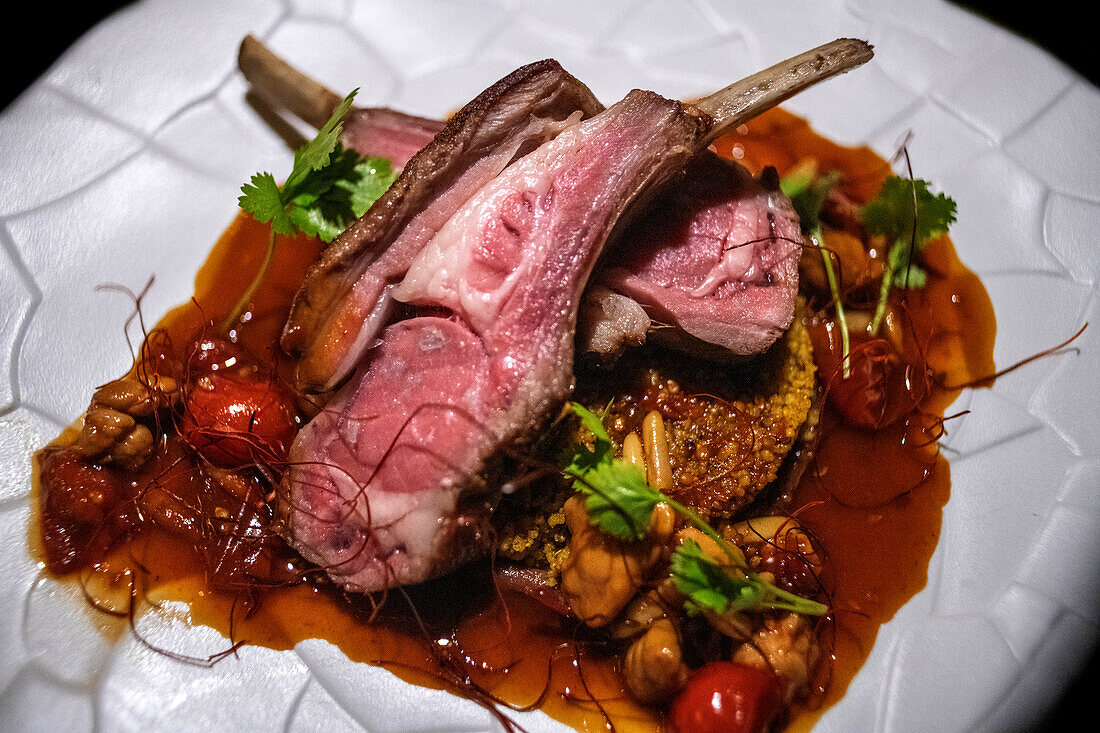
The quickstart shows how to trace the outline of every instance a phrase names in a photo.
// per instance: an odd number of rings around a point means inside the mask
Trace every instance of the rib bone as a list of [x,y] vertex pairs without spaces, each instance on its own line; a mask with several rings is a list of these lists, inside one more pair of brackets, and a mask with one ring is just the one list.
[[828,43],[785,60],[734,83],[696,102],[693,106],[714,118],[715,124],[707,137],[711,142],[732,128],[742,124],[815,84],[857,67],[870,60],[873,55],[873,48],[863,40],[843,38]]

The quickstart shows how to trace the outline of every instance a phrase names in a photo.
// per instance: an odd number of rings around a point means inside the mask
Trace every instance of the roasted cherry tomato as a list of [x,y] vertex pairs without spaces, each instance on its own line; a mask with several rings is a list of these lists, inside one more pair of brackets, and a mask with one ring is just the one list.
[[691,676],[686,686],[673,703],[670,716],[673,729],[676,733],[765,733],[780,713],[781,699],[777,678],[769,670],[746,664],[731,662],[712,662],[695,671]]
[[222,467],[237,467],[253,463],[278,463],[284,461],[298,429],[299,419],[292,394],[276,379],[233,370],[219,370],[200,375],[189,386],[179,432],[186,443],[209,462]]
[[915,409],[927,391],[928,383],[922,367],[911,354],[901,353],[890,340],[860,332],[850,334],[849,356],[849,373],[845,378],[843,371],[840,328],[834,320],[811,323],[810,332],[818,371],[828,390],[828,400],[848,423],[858,428],[877,429],[885,427]]
[[64,573],[77,569],[90,559],[95,560],[112,540],[128,528],[130,518],[124,510],[132,496],[133,488],[123,475],[110,467],[96,465],[69,448],[50,446],[37,455],[39,474],[39,495],[42,511],[42,536],[46,565],[51,572]]

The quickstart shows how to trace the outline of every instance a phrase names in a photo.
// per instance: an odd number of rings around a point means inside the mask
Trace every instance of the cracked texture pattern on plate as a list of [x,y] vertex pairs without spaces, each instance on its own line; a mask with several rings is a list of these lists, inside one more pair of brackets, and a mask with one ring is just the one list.
[[[442,116],[519,64],[551,55],[608,101],[636,86],[688,98],[838,35],[864,37],[877,47],[874,63],[794,99],[786,106],[841,143],[867,143],[887,157],[907,134],[915,172],[955,196],[962,216],[952,234],[961,256],[986,282],[998,317],[997,364],[1004,366],[1068,337],[1084,322],[1100,323],[1100,92],[1040,50],[954,7],[934,0],[795,2],[616,0],[524,4],[514,0],[251,0],[239,3],[144,1],[96,26],[0,117],[0,577],[0,730],[210,730],[487,731],[500,727],[484,710],[448,694],[409,687],[385,671],[352,663],[326,642],[306,642],[290,653],[250,648],[208,670],[179,665],[126,638],[109,645],[91,627],[78,599],[43,577],[26,551],[31,453],[81,413],[94,386],[125,371],[131,358],[121,328],[133,305],[124,295],[95,289],[111,282],[136,290],[157,278],[142,306],[150,319],[190,296],[195,271],[235,211],[238,187],[253,171],[284,169],[289,152],[246,104],[234,57],[241,37],[251,32],[335,90],[361,87],[359,102]],[[1094,326],[1076,344],[1080,351],[1031,365],[960,399],[946,446],[954,486],[926,587],[887,624],[844,700],[821,718],[819,731],[995,731],[1015,729],[1052,702],[1097,644],[1100,590],[1100,429],[1094,396],[1100,392],[1099,337]],[[143,631],[185,653],[206,656],[217,643],[205,629],[187,627],[178,608],[143,618]],[[521,717],[531,730],[557,730],[561,726],[537,713]]]

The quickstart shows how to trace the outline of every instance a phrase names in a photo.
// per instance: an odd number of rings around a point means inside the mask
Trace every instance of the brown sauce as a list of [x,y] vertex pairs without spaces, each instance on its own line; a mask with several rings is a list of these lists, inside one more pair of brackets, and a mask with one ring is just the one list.
[[[380,607],[367,598],[348,598],[307,572],[276,537],[263,531],[219,547],[213,560],[199,551],[189,528],[202,535],[205,510],[263,527],[271,522],[260,483],[233,497],[222,487],[195,479],[181,447],[170,439],[150,464],[120,490],[139,497],[138,506],[151,507],[149,485],[163,493],[160,514],[118,517],[107,554],[53,569],[60,578],[82,584],[101,609],[118,615],[121,634],[134,599],[185,601],[193,623],[214,627],[227,638],[226,646],[243,643],[288,650],[304,639],[323,638],[336,645],[353,661],[381,665],[410,682],[478,696],[473,685],[516,708],[533,706],[578,729],[601,729],[609,721],[619,730],[653,730],[661,726],[660,714],[633,703],[622,690],[615,657],[586,642],[584,632],[523,595],[497,591],[485,564],[478,564],[426,587],[389,593]],[[824,547],[833,616],[821,633],[827,656],[818,676],[818,695],[788,723],[789,730],[808,730],[823,710],[840,698],[873,646],[879,627],[926,583],[928,562],[938,541],[943,507],[949,496],[950,468],[932,440],[958,390],[933,387],[915,414],[878,432],[850,428],[826,408],[818,456],[794,492],[789,507]],[[982,285],[960,262],[946,237],[927,248],[925,262],[938,277],[909,301],[917,332],[923,334],[924,358],[943,384],[960,384],[993,372],[994,315]],[[871,150],[843,148],[819,137],[801,119],[774,110],[718,142],[719,152],[737,158],[753,171],[770,164],[782,173],[807,155],[845,173],[846,192],[859,201],[874,195],[890,168]],[[170,313],[157,327],[156,344],[188,344],[231,308],[262,259],[269,230],[242,215],[226,230],[197,277],[194,300]],[[249,320],[234,334],[238,342],[278,372],[290,368],[275,346],[290,299],[320,248],[318,242],[303,238],[279,243],[273,268],[256,297]],[[41,552],[43,532],[50,542],[48,500],[30,539]],[[225,562],[245,571],[221,573]],[[61,446],[72,438],[70,430],[54,443]]]

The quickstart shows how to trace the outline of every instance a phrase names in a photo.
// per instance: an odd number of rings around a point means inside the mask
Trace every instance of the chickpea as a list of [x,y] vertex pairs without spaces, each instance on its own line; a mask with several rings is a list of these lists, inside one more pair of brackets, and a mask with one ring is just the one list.
[[634,596],[645,580],[647,573],[662,559],[663,547],[675,530],[675,513],[664,503],[655,508],[651,522],[649,536],[636,542],[624,542],[604,533],[590,523],[582,495],[576,495],[567,500],[563,508],[566,523],[571,533],[570,553],[561,570],[561,589],[574,613],[591,628],[601,627],[611,622]]
[[688,669],[683,660],[678,631],[674,623],[669,618],[660,618],[653,622],[641,637],[634,642],[627,651],[622,661],[622,676],[627,689],[639,702],[654,703],[673,698],[687,682]]
[[634,638],[644,634],[657,620],[668,617],[667,608],[672,607],[662,598],[658,589],[654,588],[638,594],[629,602],[615,622],[609,628],[612,638],[623,640]]

